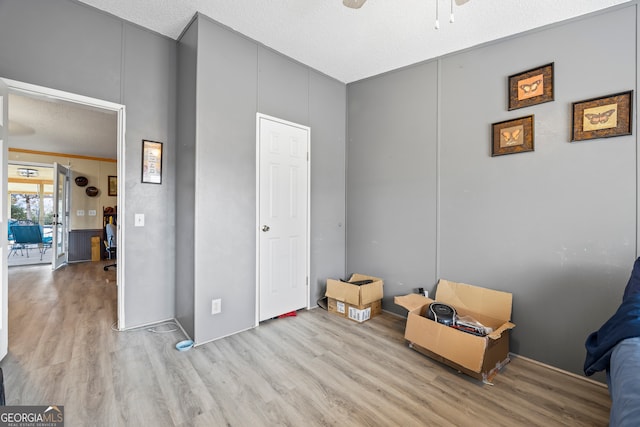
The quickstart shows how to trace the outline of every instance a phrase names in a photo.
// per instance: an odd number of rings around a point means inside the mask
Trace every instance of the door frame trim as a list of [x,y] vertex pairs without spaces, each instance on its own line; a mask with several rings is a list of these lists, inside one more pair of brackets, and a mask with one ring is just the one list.
[[305,259],[306,267],[306,291],[307,309],[311,309],[310,294],[310,259],[311,237],[310,229],[311,203],[311,128],[307,126],[285,120],[258,112],[256,115],[256,208],[255,230],[256,244],[256,288],[255,311],[255,327],[259,326],[260,288],[260,221],[260,123],[263,119],[298,128],[307,131],[307,194],[306,243],[306,255]]
[[[53,173],[54,177],[53,192],[52,197],[54,202],[53,204],[55,215],[55,224],[52,229],[52,261],[51,266],[54,271],[65,265],[68,265],[69,259],[69,228],[71,212],[71,189],[70,185],[71,169],[69,165],[65,166],[58,162],[53,162]],[[62,204],[65,211],[62,223],[57,215],[58,206],[56,202],[60,203],[59,193],[60,183],[60,170],[64,171],[64,178],[62,194],[63,198]],[[58,247],[60,242],[58,242],[58,229],[60,223],[63,227],[62,231],[63,241],[64,261],[59,263],[59,257]]]
[[[40,97],[46,97],[115,112],[117,116],[117,173],[119,177],[117,203],[120,213],[125,213],[125,184],[126,179],[125,160],[125,152],[124,148],[126,123],[125,105],[64,91],[0,77],[3,82],[7,85],[9,92],[20,93]],[[125,284],[124,275],[126,258],[125,253],[125,221],[118,221],[118,233],[117,240],[119,244],[118,250],[117,289],[117,328],[122,331],[125,327]],[[0,218],[4,218],[4,211]]]

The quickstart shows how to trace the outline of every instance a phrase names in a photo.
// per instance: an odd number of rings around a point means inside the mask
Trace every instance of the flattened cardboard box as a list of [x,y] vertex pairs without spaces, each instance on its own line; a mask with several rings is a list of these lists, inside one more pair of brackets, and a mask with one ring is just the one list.
[[409,310],[404,338],[409,341],[416,350],[457,369],[475,378],[487,381],[508,361],[509,345],[509,330],[516,326],[510,322],[512,303],[512,294],[466,284],[440,280],[437,287],[436,301],[454,306],[459,316],[468,315],[473,317],[484,325],[492,328],[493,332],[485,337],[479,337],[433,321],[424,316],[428,307],[434,300],[415,294],[394,297],[395,303]]
[[327,287],[325,296],[341,302],[347,303],[362,309],[366,305],[382,299],[383,297],[383,280],[372,276],[368,276],[360,274],[353,274],[348,282],[353,282],[365,280],[374,280],[369,284],[359,286],[333,279],[327,279]]

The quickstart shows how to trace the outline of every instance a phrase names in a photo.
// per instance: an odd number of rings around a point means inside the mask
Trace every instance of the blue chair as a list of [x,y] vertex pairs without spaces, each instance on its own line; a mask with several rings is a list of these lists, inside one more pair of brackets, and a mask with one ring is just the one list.
[[18,220],[10,219],[8,222],[8,238],[9,242],[13,241],[13,236],[11,228],[14,225],[18,223]]
[[40,225],[40,229],[42,237],[42,242],[46,247],[51,248],[52,246],[52,237],[53,239],[52,232],[52,227],[51,225],[47,226],[47,227],[46,231],[42,225]]
[[18,220],[12,219],[11,218],[8,222],[8,239],[9,249],[8,257],[10,257],[12,253],[16,253],[19,249],[21,253],[22,256],[23,254],[21,245],[15,243],[14,237],[12,231],[12,226],[18,224]]
[[27,256],[29,258],[29,250],[36,248],[40,251],[40,260],[42,260],[42,255],[46,252],[47,248],[52,247],[50,242],[47,247],[43,242],[42,234],[40,226],[36,224],[29,224],[27,225],[14,225],[10,227],[12,235],[13,235],[14,243],[12,247],[12,251],[18,248],[26,250]]
[[15,242],[15,239],[13,235],[12,227],[19,225],[32,225],[35,223],[31,220],[26,220],[10,219],[8,222],[8,239],[9,245],[10,251],[9,249],[8,258],[13,254],[17,254],[18,251],[20,251],[20,255],[24,257],[24,253],[23,249],[25,249],[23,244]]

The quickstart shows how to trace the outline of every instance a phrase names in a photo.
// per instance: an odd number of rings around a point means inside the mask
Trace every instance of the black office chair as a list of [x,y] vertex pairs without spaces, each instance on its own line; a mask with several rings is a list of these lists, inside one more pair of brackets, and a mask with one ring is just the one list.
[[[108,223],[105,228],[106,232],[106,237],[105,246],[107,250],[109,259],[115,259],[117,251],[117,236],[116,227],[113,223]],[[117,263],[115,263],[104,266],[104,271],[108,271],[110,267],[117,267]]]

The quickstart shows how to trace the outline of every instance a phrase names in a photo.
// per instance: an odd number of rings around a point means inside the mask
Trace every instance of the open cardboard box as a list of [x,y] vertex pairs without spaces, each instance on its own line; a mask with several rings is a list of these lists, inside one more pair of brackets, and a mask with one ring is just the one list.
[[458,316],[471,316],[484,325],[493,329],[492,333],[484,337],[474,335],[436,322],[425,317],[426,310],[434,300],[415,294],[394,297],[395,303],[409,310],[404,338],[409,341],[412,348],[436,360],[446,364],[477,379],[489,382],[509,360],[509,330],[516,326],[510,322],[512,306],[512,294],[466,284],[440,280],[437,287],[435,301],[447,304],[455,308]]
[[325,295],[328,299],[328,311],[361,323],[381,313],[381,301],[383,297],[383,280],[376,277],[359,274],[353,274],[348,282],[355,282],[365,280],[372,280],[372,283],[361,285],[356,285],[333,279],[327,279],[327,287]]

